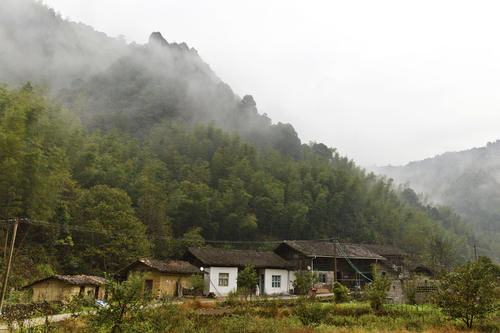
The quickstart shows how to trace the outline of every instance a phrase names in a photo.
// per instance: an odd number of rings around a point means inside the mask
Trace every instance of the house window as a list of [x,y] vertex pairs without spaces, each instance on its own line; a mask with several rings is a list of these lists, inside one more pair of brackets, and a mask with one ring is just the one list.
[[319,282],[322,283],[326,283],[327,281],[327,274],[325,273],[320,273],[319,276]]
[[229,273],[219,273],[219,281],[218,285],[221,286],[228,286],[229,282]]
[[272,288],[280,288],[281,286],[281,276],[279,275],[272,275]]

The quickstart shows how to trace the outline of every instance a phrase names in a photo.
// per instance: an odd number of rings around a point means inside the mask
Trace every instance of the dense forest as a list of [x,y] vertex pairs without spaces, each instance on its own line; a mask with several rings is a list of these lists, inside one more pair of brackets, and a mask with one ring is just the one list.
[[[41,4],[27,0],[0,2],[0,35],[9,36],[2,48],[4,56],[0,65],[0,106],[0,216],[4,245],[12,218],[21,218],[12,280],[15,285],[52,273],[92,273],[113,272],[140,256],[181,257],[186,246],[217,241],[259,241],[248,246],[269,248],[272,244],[263,241],[290,239],[321,239],[334,237],[342,241],[393,244],[401,247],[439,270],[471,257],[471,249],[477,240],[473,229],[449,208],[423,204],[412,189],[395,187],[390,180],[368,173],[322,143],[303,144],[291,124],[274,123],[264,114],[260,114],[253,96],[238,97],[202,60],[196,51],[185,44],[169,43],[158,33],[153,33],[146,45],[129,44],[96,32],[92,28],[65,20]],[[487,244],[482,244],[481,251],[491,251]]]

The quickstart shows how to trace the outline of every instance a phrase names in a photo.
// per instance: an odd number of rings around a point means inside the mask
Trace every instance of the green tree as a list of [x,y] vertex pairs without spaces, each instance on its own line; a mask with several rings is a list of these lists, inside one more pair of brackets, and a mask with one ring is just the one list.
[[143,278],[139,275],[134,275],[128,281],[120,282],[109,279],[105,286],[108,297],[107,306],[101,307],[96,310],[95,314],[91,314],[88,318],[88,322],[90,326],[97,331],[110,331],[114,333],[131,331],[137,323],[141,321],[142,314],[149,299],[143,295]]
[[80,270],[88,272],[105,271],[112,272],[141,257],[149,255],[150,251],[150,244],[146,237],[146,227],[135,217],[130,198],[123,190],[109,187],[105,185],[97,185],[88,190],[83,190],[75,205],[73,214],[75,224],[82,230],[74,235],[74,249],[80,260]]
[[349,290],[348,288],[337,281],[333,284],[332,289],[332,291],[334,295],[334,299],[336,303],[348,302],[349,298],[349,293],[348,295]]
[[470,261],[463,265],[456,267],[455,271],[447,273],[440,279],[437,290],[434,295],[435,302],[442,308],[443,312],[452,318],[460,319],[470,328],[472,327],[475,319],[483,317],[497,309],[498,305],[496,302],[494,290],[499,284],[498,266],[492,264],[488,258],[481,258],[476,262]]
[[242,270],[238,272],[237,282],[238,292],[246,296],[250,296],[255,293],[255,289],[259,281],[257,273],[254,266],[249,265]]
[[299,294],[300,295],[306,295],[313,286],[313,285],[319,281],[319,277],[317,273],[316,272],[306,271],[295,271],[295,279],[292,284],[293,284],[294,289],[295,293]]
[[391,282],[388,277],[377,272],[376,268],[374,266],[373,271],[373,276],[374,280],[366,286],[365,297],[368,301],[373,310],[378,311],[382,310],[389,290],[391,285]]

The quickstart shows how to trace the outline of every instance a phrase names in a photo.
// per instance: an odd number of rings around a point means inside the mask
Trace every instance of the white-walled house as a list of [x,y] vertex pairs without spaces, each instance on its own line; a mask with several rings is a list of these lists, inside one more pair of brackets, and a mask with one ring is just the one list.
[[247,265],[252,265],[256,270],[259,278],[259,282],[257,288],[257,293],[270,295],[287,294],[293,289],[292,284],[294,276],[290,263],[271,251],[234,250],[215,248],[209,248],[193,247],[188,249],[185,259],[194,265],[204,269],[205,273],[205,293],[213,293],[218,296],[227,296],[229,292],[237,290],[237,281],[238,271],[244,269]]
[[205,276],[205,288],[204,293],[207,294],[211,292],[219,296],[227,296],[231,292],[237,291],[237,283],[238,267],[219,267],[215,266],[211,267],[204,268],[207,273]]

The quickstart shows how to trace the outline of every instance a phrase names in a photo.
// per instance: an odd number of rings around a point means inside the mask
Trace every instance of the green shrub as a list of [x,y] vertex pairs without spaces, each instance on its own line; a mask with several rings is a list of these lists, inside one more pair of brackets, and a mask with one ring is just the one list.
[[349,289],[337,281],[333,283],[332,290],[332,291],[334,295],[334,301],[338,303],[347,302],[350,298],[348,293]]
[[193,289],[194,295],[202,295],[204,290],[205,284],[203,276],[199,275],[192,275],[189,279],[189,283],[190,285]]
[[416,297],[416,293],[417,289],[416,280],[414,279],[410,279],[405,281],[404,286],[404,290],[406,295],[407,303],[412,305],[417,304]]
[[292,284],[293,284],[294,289],[295,293],[299,294],[300,295],[306,295],[311,288],[312,288],[314,284],[318,282],[319,280],[318,274],[316,272],[302,271],[295,271],[295,279]]
[[250,296],[255,295],[255,290],[259,280],[257,273],[254,266],[249,265],[242,270],[238,272],[237,285],[238,290],[238,294],[246,296]]
[[149,309],[147,315],[147,319],[151,332],[185,332],[194,331],[194,324],[189,318],[186,312],[181,310],[177,305],[165,303],[161,306],[159,308]]
[[95,331],[99,331],[126,332],[130,332],[137,329],[137,326],[144,323],[144,310],[149,301],[149,299],[143,295],[143,278],[138,274],[129,280],[120,283],[109,278],[106,284],[106,289],[110,296],[107,306],[98,308],[94,314],[88,316],[87,320],[91,328]]
[[374,281],[368,284],[365,293],[365,297],[374,311],[379,311],[383,310],[383,305],[387,296],[388,292],[390,288],[391,282],[386,275],[378,274],[374,268],[373,273]]
[[323,306],[323,304],[316,302],[307,302],[299,302],[294,309],[294,314],[297,315],[303,324],[308,326],[319,325],[324,318],[326,314],[328,309]]
[[226,297],[224,303],[226,305],[231,306],[235,306],[241,304],[240,300],[239,300],[237,291],[230,291]]
[[325,322],[326,324],[334,326],[342,326],[346,327],[358,325],[357,324],[356,318],[355,318],[348,316],[330,314],[326,316]]

